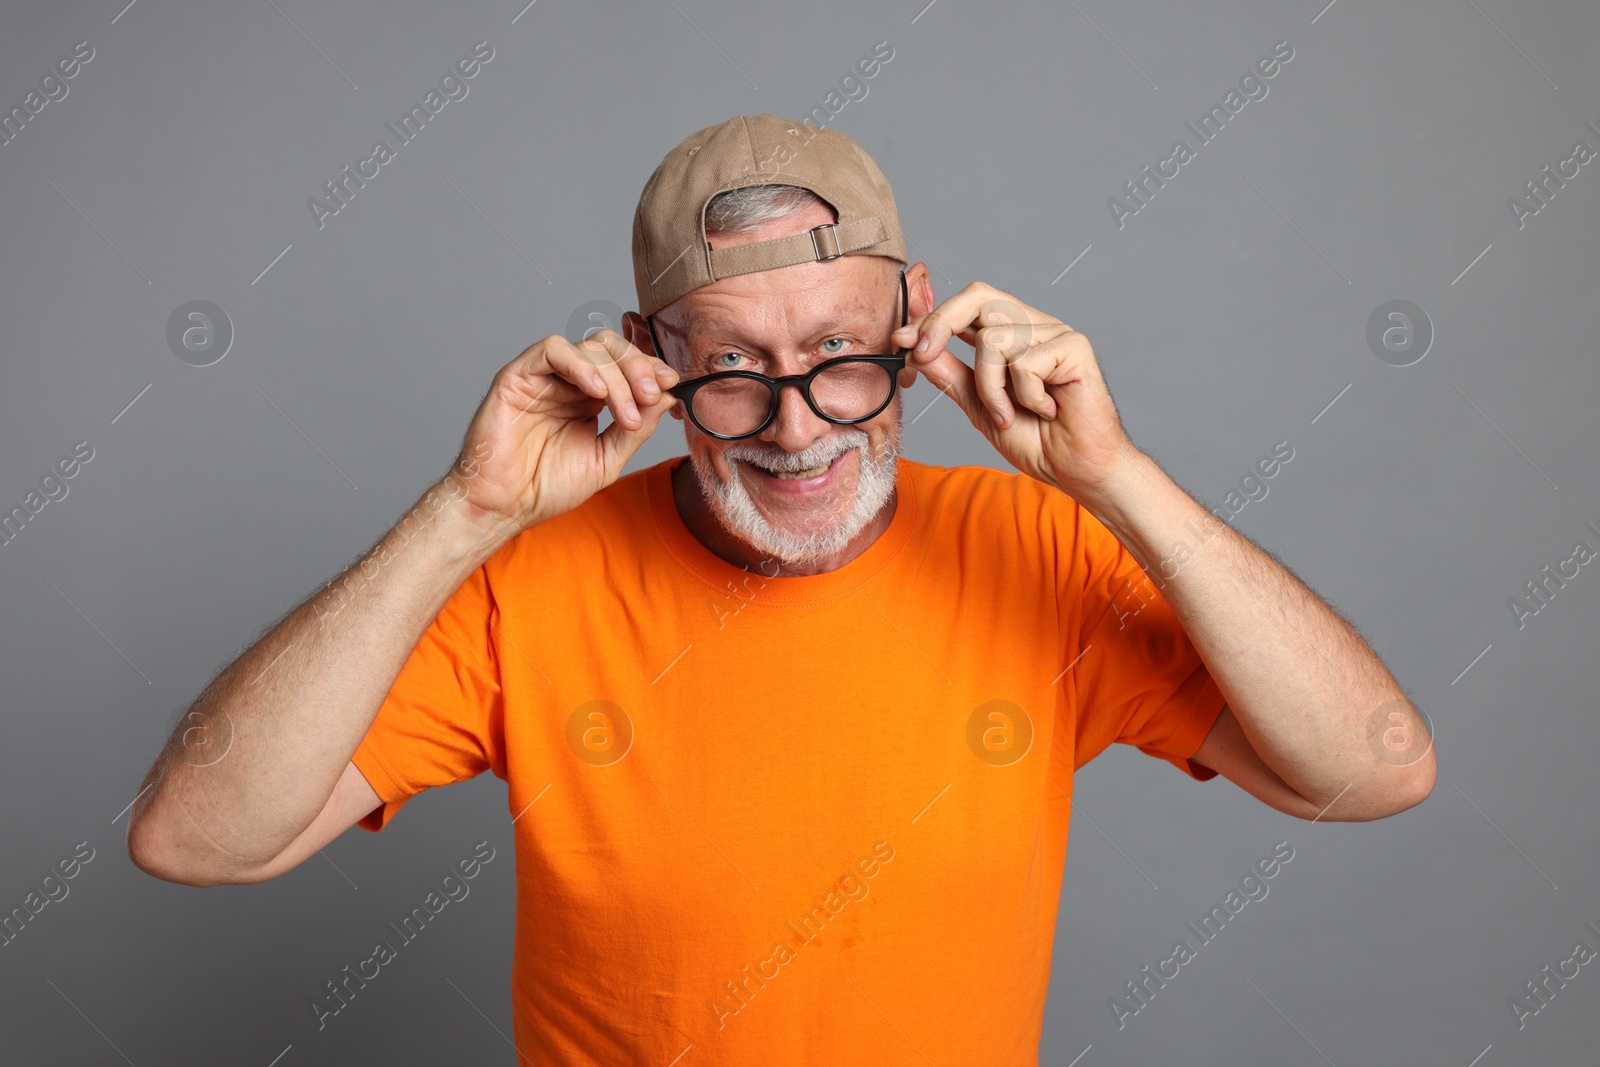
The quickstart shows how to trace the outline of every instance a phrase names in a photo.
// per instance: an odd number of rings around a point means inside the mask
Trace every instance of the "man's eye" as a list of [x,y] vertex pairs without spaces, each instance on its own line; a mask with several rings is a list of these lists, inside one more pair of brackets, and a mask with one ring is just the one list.
[[712,358],[712,365],[719,369],[734,369],[742,358],[738,353],[732,352],[728,352],[717,355]]
[[[848,343],[847,339],[841,338],[833,338],[823,342],[823,350],[830,355],[836,355],[840,354]],[[829,348],[830,345],[836,345],[839,347]]]

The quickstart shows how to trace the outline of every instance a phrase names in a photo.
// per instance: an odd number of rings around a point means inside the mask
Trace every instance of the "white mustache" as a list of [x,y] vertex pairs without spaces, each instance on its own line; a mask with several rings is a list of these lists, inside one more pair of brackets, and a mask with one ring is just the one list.
[[838,456],[851,449],[865,446],[869,442],[865,430],[851,433],[817,442],[800,452],[789,452],[780,448],[740,443],[731,446],[722,454],[728,460],[742,460],[769,470],[792,473],[832,463]]

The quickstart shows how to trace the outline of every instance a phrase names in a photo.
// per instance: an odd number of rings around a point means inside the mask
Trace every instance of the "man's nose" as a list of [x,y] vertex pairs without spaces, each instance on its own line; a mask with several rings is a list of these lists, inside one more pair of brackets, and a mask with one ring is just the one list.
[[807,403],[797,384],[790,384],[780,388],[777,412],[771,424],[759,435],[759,439],[776,444],[788,452],[800,452],[830,431],[832,424],[816,415]]

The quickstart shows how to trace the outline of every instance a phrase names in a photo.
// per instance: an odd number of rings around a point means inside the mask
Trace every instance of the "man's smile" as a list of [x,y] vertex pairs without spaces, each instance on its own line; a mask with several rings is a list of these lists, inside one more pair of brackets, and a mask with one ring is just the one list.
[[833,486],[846,469],[846,457],[858,452],[857,448],[851,447],[840,451],[832,459],[810,468],[796,469],[743,459],[736,460],[748,473],[751,481],[769,491],[788,495],[807,494]]

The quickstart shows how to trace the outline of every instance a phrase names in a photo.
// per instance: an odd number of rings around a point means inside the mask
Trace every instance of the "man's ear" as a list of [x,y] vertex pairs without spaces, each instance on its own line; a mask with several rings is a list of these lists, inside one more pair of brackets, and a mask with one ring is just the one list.
[[[931,311],[935,305],[927,263],[919,261],[906,270],[906,278],[908,301],[908,321],[914,322],[918,317]],[[909,388],[915,384],[918,373],[914,368],[904,367],[897,372],[898,383],[903,388]]]
[[918,316],[928,314],[935,306],[935,297],[932,289],[927,263],[919,261],[907,269],[906,276],[908,295],[908,309],[909,317],[913,322]]
[[625,339],[636,348],[648,355],[660,356],[654,351],[648,327],[643,318],[634,311],[628,311],[623,313],[622,322],[622,332]]

